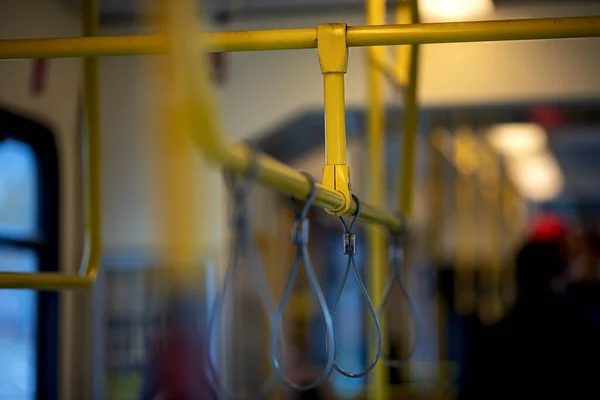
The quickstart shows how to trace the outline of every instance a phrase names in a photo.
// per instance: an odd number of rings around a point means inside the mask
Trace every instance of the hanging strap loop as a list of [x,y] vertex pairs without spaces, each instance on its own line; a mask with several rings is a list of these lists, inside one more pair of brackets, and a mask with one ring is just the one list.
[[[275,373],[264,382],[256,393],[234,394],[223,384],[211,355],[214,331],[222,314],[228,289],[233,285],[233,280],[241,265],[240,260],[246,259],[261,300],[269,317],[273,315],[274,305],[265,275],[261,265],[259,253],[252,240],[250,221],[250,205],[251,191],[259,173],[258,153],[253,152],[250,168],[246,176],[241,176],[227,169],[223,173],[232,204],[232,216],[230,222],[234,233],[232,243],[231,256],[224,281],[215,301],[209,320],[205,354],[205,364],[209,382],[220,399],[233,400],[239,400],[263,398],[274,389],[277,382],[277,377]],[[273,321],[270,317],[270,329],[273,329]]]
[[377,341],[376,353],[371,362],[363,371],[356,373],[351,373],[345,370],[334,360],[334,368],[341,374],[347,377],[354,378],[359,378],[364,376],[374,368],[380,358],[382,346],[382,338],[379,320],[377,314],[356,266],[355,257],[357,252],[356,237],[353,228],[360,215],[361,209],[361,203],[358,197],[353,194],[352,196],[357,204],[357,210],[348,226],[342,216],[338,217],[343,227],[343,248],[344,252],[348,257],[344,276],[333,307],[332,316],[335,317],[339,304],[351,270],[352,269],[361,292],[367,304],[367,307],[373,319],[376,331]]
[[[288,386],[296,390],[303,391],[314,389],[325,381],[330,375],[333,369],[334,360],[335,338],[333,328],[332,317],[328,309],[325,297],[319,284],[317,276],[313,268],[307,248],[309,232],[308,212],[316,197],[316,184],[314,178],[304,173],[311,186],[309,195],[302,209],[298,210],[292,198],[290,198],[291,207],[294,214],[294,222],[292,228],[292,241],[296,248],[296,254],[284,291],[281,301],[274,315],[274,320],[270,346],[271,350],[271,361],[281,380]],[[317,300],[318,307],[324,324],[325,330],[327,354],[326,364],[322,373],[310,383],[306,384],[291,381],[282,370],[278,352],[279,324],[282,318],[284,310],[290,298],[300,267],[301,262],[303,262],[305,271],[314,294]]]
[[402,268],[405,262],[405,249],[407,241],[408,231],[404,230],[399,232],[392,232],[390,240],[390,258],[391,270],[390,277],[386,286],[379,311],[380,318],[382,318],[386,305],[390,298],[394,283],[397,283],[408,308],[413,331],[411,341],[405,356],[401,359],[392,359],[386,354],[382,354],[382,361],[390,367],[399,368],[405,365],[407,361],[413,354],[416,349],[419,339],[420,331],[419,327],[417,309],[409,293],[404,280]]

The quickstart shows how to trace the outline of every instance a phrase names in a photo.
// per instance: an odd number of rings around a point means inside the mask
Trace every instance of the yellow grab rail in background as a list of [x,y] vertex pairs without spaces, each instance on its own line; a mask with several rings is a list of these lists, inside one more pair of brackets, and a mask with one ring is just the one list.
[[454,149],[454,160],[457,171],[454,184],[455,206],[455,235],[456,239],[455,260],[456,276],[454,280],[454,294],[457,311],[463,315],[471,314],[477,307],[475,279],[476,249],[473,245],[476,239],[476,217],[474,213],[477,203],[476,197],[477,189],[475,185],[475,179],[479,162],[476,144],[470,126],[459,126],[455,128],[453,145]]
[[202,222],[210,225],[218,223],[218,218],[203,206],[205,196],[195,196],[194,187],[201,184],[206,193],[215,193],[218,189],[217,183],[206,178],[206,170],[200,170],[193,140],[197,128],[189,103],[194,100],[188,96],[190,64],[186,43],[191,24],[195,29],[196,18],[193,11],[187,9],[191,2],[168,0],[159,1],[158,23],[166,31],[171,49],[170,57],[163,57],[157,60],[156,88],[160,99],[159,106],[165,110],[158,118],[162,124],[162,128],[156,132],[153,163],[157,164],[157,179],[158,183],[156,196],[159,200],[159,211],[163,262],[169,267],[167,289],[176,291],[177,296],[188,296],[198,290],[198,280],[196,275],[200,270],[197,266],[207,261],[210,243],[206,230],[195,229],[200,216]]
[[[385,57],[385,49],[372,47],[367,50],[369,91],[368,98],[368,179],[369,183],[367,200],[371,202],[378,207],[385,207],[385,156],[385,103],[383,87],[383,75],[375,62]],[[379,307],[382,301],[384,281],[387,276],[386,259],[386,247],[387,241],[386,232],[377,226],[369,226],[367,230],[367,243],[369,262],[369,293],[375,306]],[[368,377],[368,399],[381,400],[389,398],[389,376],[388,369],[384,363],[378,362]],[[386,4],[385,0],[366,0],[367,23],[371,25],[385,24]],[[380,324],[382,339],[383,351],[387,352],[388,335],[386,319],[380,314]]]
[[482,233],[486,235],[486,245],[481,249],[485,252],[481,255],[484,268],[480,273],[479,278],[484,289],[483,294],[478,295],[478,314],[483,323],[490,324],[497,322],[503,315],[503,296],[502,277],[503,270],[502,225],[502,208],[501,197],[502,183],[501,179],[502,175],[502,161],[501,156],[490,144],[482,134],[476,138],[480,155],[480,167],[478,173],[481,195],[481,204],[484,217],[479,221],[485,223]]
[[[405,77],[406,85],[403,98],[404,102],[403,112],[402,141],[402,167],[399,182],[398,207],[405,217],[410,219],[413,209],[415,162],[417,147],[418,123],[419,116],[417,95],[418,83],[419,48],[417,44],[406,46],[398,46],[396,60],[398,67],[398,76]],[[416,0],[410,0],[407,4],[398,6],[397,15],[398,21],[403,21],[407,24],[414,24],[419,22],[419,12]]]
[[[83,99],[87,132],[86,145],[87,153],[85,159],[86,168],[85,191],[85,237],[83,258],[79,274],[53,273],[27,273],[5,272],[0,273],[0,288],[27,288],[41,290],[52,290],[89,287],[95,281],[101,262],[102,241],[101,234],[101,182],[100,159],[100,122],[99,99],[99,71],[97,58],[85,58],[83,65]],[[86,0],[82,16],[83,34],[87,36],[93,36],[98,34],[98,0]]]
[[[347,45],[351,47],[470,42],[503,41],[589,37],[600,37],[600,15],[591,17],[576,17],[444,23],[431,23],[400,25],[356,26],[347,28]],[[166,35],[134,35],[132,36],[118,36],[0,40],[0,59],[59,58],[117,56],[161,54],[167,53],[169,49]],[[198,42],[204,42],[207,51],[252,51],[302,49],[317,48],[317,28],[302,28],[297,29],[265,30],[199,33],[197,37]]]

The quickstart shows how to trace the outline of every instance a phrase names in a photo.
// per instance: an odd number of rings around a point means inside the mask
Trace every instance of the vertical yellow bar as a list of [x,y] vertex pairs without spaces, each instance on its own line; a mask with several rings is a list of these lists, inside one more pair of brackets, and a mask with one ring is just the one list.
[[346,163],[346,130],[345,107],[345,91],[344,82],[348,59],[348,50],[346,41],[347,29],[346,24],[322,24],[317,27],[318,49],[319,62],[324,79],[324,93],[326,160],[326,164],[323,169],[323,185],[339,192],[345,197],[344,206],[334,210],[326,210],[329,214],[338,215],[343,215],[349,210],[352,200],[350,189],[350,172],[349,167]]
[[194,84],[188,70],[193,64],[191,54],[197,58],[196,49],[190,47],[190,41],[197,31],[195,11],[190,1],[182,0],[162,0],[159,17],[165,28],[169,44],[170,53],[160,59],[160,72],[159,81],[164,113],[163,129],[157,133],[156,164],[159,169],[158,173],[160,209],[162,235],[161,242],[165,245],[164,252],[165,262],[170,271],[169,278],[178,291],[194,290],[188,286],[194,283],[191,277],[193,264],[198,261],[197,243],[197,231],[194,226],[195,212],[200,205],[195,202],[194,189],[199,183],[195,174],[196,168],[192,141],[193,129],[191,109],[193,99],[188,91]]
[[481,233],[487,235],[487,244],[483,247],[486,251],[484,263],[485,268],[481,273],[481,279],[484,289],[484,297],[478,300],[479,314],[483,323],[491,324],[500,319],[502,312],[502,303],[500,297],[500,292],[502,265],[502,246],[500,232],[501,228],[502,205],[500,199],[501,186],[500,175],[500,160],[499,156],[484,139],[479,139],[479,149],[481,161],[479,172],[483,197],[484,214],[482,219],[486,222],[483,227],[486,231]]
[[324,99],[325,121],[326,141],[326,163],[330,165],[342,165],[346,164],[346,132],[345,109],[345,98],[344,77],[344,73],[324,73]]
[[[404,94],[402,165],[399,188],[399,208],[408,219],[411,215],[413,207],[415,164],[417,146],[418,124],[419,115],[417,95],[418,85],[419,46],[414,44],[409,46],[397,46],[397,60],[400,70],[400,75],[408,77],[407,85]],[[406,4],[401,4],[397,10],[397,24],[418,23],[419,19],[417,0],[411,0]]]
[[[407,78],[403,97],[404,103],[403,112],[401,162],[402,162],[401,172],[399,176],[398,195],[398,208],[409,222],[412,216],[413,208],[415,169],[415,162],[417,147],[419,113],[417,95],[418,86],[419,46],[415,45],[396,46],[396,61],[398,72],[398,76]],[[419,19],[418,5],[416,0],[411,0],[406,3],[399,4],[396,9],[396,24],[402,24],[418,23]],[[411,251],[406,251],[404,264],[404,274],[409,275]],[[406,368],[405,373],[410,377],[410,368]]]
[[477,167],[477,153],[471,140],[472,136],[469,128],[459,127],[455,133],[455,160],[457,171],[455,192],[456,198],[456,213],[455,217],[456,235],[456,254],[455,299],[457,310],[462,314],[467,314],[474,311],[475,303],[474,272],[475,258],[474,239],[475,199],[474,174]]
[[507,306],[513,303],[516,297],[515,266],[512,254],[515,250],[517,243],[521,240],[527,218],[526,202],[519,194],[507,175],[506,171],[503,172],[503,191],[502,195],[503,211],[504,245],[504,253],[512,255],[505,262],[508,268],[504,276],[504,290],[503,295],[505,303]]
[[[83,99],[87,129],[86,146],[88,161],[88,178],[84,184],[87,186],[85,202],[86,222],[85,230],[87,248],[90,252],[87,259],[88,270],[86,276],[94,280],[100,263],[102,242],[101,213],[101,191],[100,150],[101,146],[100,139],[99,70],[98,58],[83,58]],[[98,32],[98,0],[85,0],[82,18],[83,22],[83,36],[96,36]]]
[[[368,111],[368,141],[369,163],[369,201],[376,207],[384,207],[385,161],[384,143],[385,137],[385,107],[383,87],[383,75],[376,67],[374,63],[377,58],[377,53],[385,50],[380,47],[368,47],[368,56],[369,102]],[[370,271],[369,290],[373,302],[376,306],[380,304],[383,290],[383,281],[387,274],[385,258],[386,242],[385,232],[379,226],[371,225],[367,229]],[[372,400],[381,400],[390,398],[388,370],[384,363],[379,362],[368,377],[368,398]],[[366,0],[367,21],[368,25],[378,25],[385,24],[386,10],[385,0]],[[387,349],[387,325],[384,317],[380,322],[384,349]]]
[[[431,140],[426,142],[428,143],[428,164],[429,180],[427,196],[429,213],[427,219],[427,250],[432,260],[439,269],[441,267],[442,243],[442,237],[445,225],[445,218],[448,214],[444,212],[444,206],[445,188],[443,176],[444,169],[443,158],[436,149],[434,144]],[[448,353],[447,349],[446,314],[446,302],[443,295],[438,290],[437,295],[437,324],[438,360],[440,367],[438,373],[438,379],[442,382],[445,377],[441,366],[446,360]]]

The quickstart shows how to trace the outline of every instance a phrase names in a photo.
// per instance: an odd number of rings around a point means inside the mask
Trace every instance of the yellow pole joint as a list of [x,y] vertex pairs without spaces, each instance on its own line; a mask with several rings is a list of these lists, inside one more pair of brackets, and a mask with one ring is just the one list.
[[344,204],[336,209],[326,209],[327,212],[333,215],[344,215],[349,211],[352,201],[350,183],[350,172],[349,167],[346,163],[346,135],[344,75],[347,71],[348,53],[346,38],[347,25],[339,23],[319,25],[317,29],[318,49],[319,62],[324,79],[325,142],[326,164],[323,169],[322,182],[325,187],[339,192],[344,198]]

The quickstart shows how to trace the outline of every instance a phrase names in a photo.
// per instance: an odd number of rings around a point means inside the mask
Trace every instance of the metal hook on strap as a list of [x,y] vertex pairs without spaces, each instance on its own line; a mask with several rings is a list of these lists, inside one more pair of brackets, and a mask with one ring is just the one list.
[[[232,394],[221,381],[211,354],[212,341],[215,328],[222,313],[228,289],[242,264],[240,260],[246,259],[261,299],[269,317],[273,315],[274,305],[270,292],[265,274],[261,267],[259,253],[252,240],[251,228],[249,219],[250,211],[249,206],[250,192],[259,172],[259,165],[256,152],[252,152],[253,158],[251,162],[250,169],[245,177],[240,176],[229,170],[224,171],[224,176],[232,201],[233,208],[231,221],[233,234],[231,256],[225,278],[219,294],[217,296],[209,320],[205,356],[205,364],[209,382],[219,398],[233,400],[262,398],[275,388],[277,381],[277,376],[273,373],[271,377],[267,379],[256,393],[246,394]],[[272,318],[269,325],[273,324]]]
[[382,319],[386,305],[390,298],[394,283],[397,283],[408,308],[411,319],[411,323],[413,330],[412,338],[404,360],[400,359],[391,359],[387,354],[382,354],[381,360],[390,367],[398,368],[402,367],[415,351],[419,340],[420,331],[419,327],[417,309],[411,298],[403,278],[402,270],[402,266],[405,262],[404,250],[405,250],[407,231],[392,233],[390,244],[390,252],[391,274],[386,287],[379,310],[379,315]]
[[361,203],[357,196],[353,195],[352,196],[357,204],[357,210],[349,226],[344,220],[342,216],[338,217],[344,230],[343,236],[344,240],[344,252],[348,257],[345,271],[340,288],[335,301],[331,317],[335,317],[337,310],[351,270],[352,268],[361,292],[364,298],[375,325],[377,341],[376,353],[371,362],[364,370],[358,373],[350,373],[340,367],[338,363],[334,359],[334,368],[341,374],[347,377],[354,378],[359,378],[364,376],[374,368],[380,358],[382,346],[382,338],[379,320],[375,309],[357,269],[354,257],[357,251],[356,244],[356,236],[352,229],[359,217],[361,210]]
[[[327,305],[325,297],[318,282],[318,278],[313,268],[307,248],[309,236],[309,221],[306,216],[316,197],[316,182],[310,175],[304,173],[311,185],[311,189],[307,199],[302,209],[297,209],[292,198],[290,198],[291,206],[294,213],[294,223],[292,229],[292,241],[296,248],[296,253],[281,301],[274,315],[271,336],[271,361],[281,380],[288,386],[296,390],[304,391],[313,389],[321,384],[330,376],[334,365],[335,339],[332,318]],[[302,261],[309,281],[317,301],[319,310],[325,327],[327,355],[326,364],[322,373],[311,383],[305,385],[289,380],[282,371],[277,348],[279,333],[278,327],[283,315],[284,310],[290,298]]]

